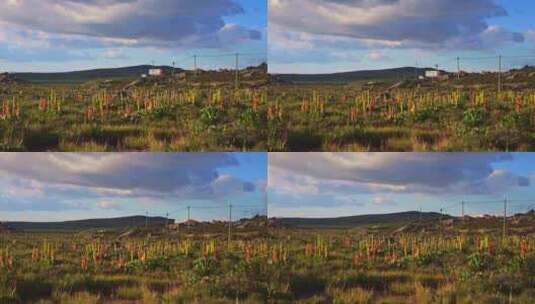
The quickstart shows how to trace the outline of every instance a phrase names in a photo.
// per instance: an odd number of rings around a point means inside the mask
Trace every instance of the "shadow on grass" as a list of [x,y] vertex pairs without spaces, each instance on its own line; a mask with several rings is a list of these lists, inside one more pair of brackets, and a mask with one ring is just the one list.
[[309,298],[315,295],[320,295],[324,293],[327,285],[326,281],[317,275],[313,274],[295,274],[291,277],[290,284],[290,289],[293,295],[298,299],[302,299]]
[[17,294],[22,303],[31,303],[36,302],[41,299],[46,299],[52,297],[53,287],[53,283],[47,282],[44,278],[31,276],[32,277],[26,277],[17,281]]
[[53,132],[43,129],[28,129],[24,135],[23,141],[23,145],[27,151],[34,152],[40,151],[44,151],[57,150],[60,142],[60,137],[57,133]]
[[291,151],[298,152],[317,151],[321,150],[323,142],[322,136],[316,133],[311,130],[292,130],[288,135],[287,147]]
[[332,135],[330,141],[335,143],[341,147],[348,145],[352,145],[356,144],[360,146],[365,147],[369,150],[374,151],[383,151],[386,144],[389,139],[407,137],[407,133],[405,130],[389,128],[379,129],[355,128],[346,128]]
[[70,136],[72,141],[79,142],[95,142],[101,145],[106,145],[112,147],[118,147],[122,142],[124,138],[131,137],[137,137],[144,136],[143,131],[139,127],[135,126],[98,126],[86,125],[77,130],[74,134]]

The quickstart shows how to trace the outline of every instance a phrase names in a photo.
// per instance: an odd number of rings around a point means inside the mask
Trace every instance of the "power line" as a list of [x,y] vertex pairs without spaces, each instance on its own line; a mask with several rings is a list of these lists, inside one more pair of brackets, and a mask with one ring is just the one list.
[[459,59],[462,61],[466,61],[475,60],[473,61],[482,60],[494,60],[498,58],[498,56],[490,56],[488,57],[460,57]]
[[268,54],[264,53],[255,53],[251,52],[249,53],[236,52],[232,53],[228,53],[216,54],[211,54],[201,55],[197,54],[194,56],[197,56],[199,58],[214,58],[229,57],[233,57],[237,54],[239,54],[241,56],[249,56],[247,57],[256,56],[265,56]]

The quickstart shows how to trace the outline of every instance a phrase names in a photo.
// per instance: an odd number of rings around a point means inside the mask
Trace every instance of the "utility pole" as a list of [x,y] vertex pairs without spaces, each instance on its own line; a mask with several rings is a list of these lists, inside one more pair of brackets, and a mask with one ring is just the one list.
[[191,207],[189,206],[188,205],[186,209],[187,211],[187,220],[185,224],[185,227],[188,229],[190,229],[190,223],[191,225],[190,221],[191,217],[190,218]]
[[[263,190],[264,192],[264,205],[265,207],[264,212],[265,210],[266,226],[268,230],[269,228],[269,221],[268,204],[268,199],[267,186],[267,182],[266,185]],[[269,155],[268,158],[269,160]]]
[[191,221],[190,220],[190,213],[191,207],[189,206],[187,206],[187,222]]
[[443,219],[444,211],[442,207],[440,210],[440,223],[442,223]]
[[172,75],[174,79],[175,73],[175,67],[176,63],[174,60],[172,63],[173,70],[172,71]]
[[502,93],[501,92],[502,86],[502,81],[501,77],[502,71],[502,55],[499,55],[498,59],[499,63],[498,81],[498,94]]
[[229,204],[229,215],[228,238],[228,246],[230,249],[231,237],[232,221],[232,204]]
[[506,229],[507,221],[507,198],[504,198],[504,202],[503,219],[503,239],[505,239],[507,231]]
[[196,77],[197,75],[197,55],[195,55],[193,56],[194,60],[194,71]]
[[167,212],[166,215],[166,227],[170,226],[169,225],[169,212]]
[[235,56],[235,90],[237,90],[239,86],[239,53],[236,53]]
[[458,57],[456,58],[457,62],[457,72],[458,70],[457,77],[459,81],[460,78],[460,72],[461,74],[460,67],[460,57]]
[[461,201],[461,215],[462,219],[464,219],[465,207],[464,209],[465,205],[465,202],[463,201]]

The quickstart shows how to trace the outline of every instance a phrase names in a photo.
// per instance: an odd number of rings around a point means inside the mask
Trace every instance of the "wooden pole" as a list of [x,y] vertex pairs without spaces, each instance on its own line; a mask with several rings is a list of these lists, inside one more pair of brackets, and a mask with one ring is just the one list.
[[228,232],[228,246],[230,249],[231,239],[232,221],[232,204],[229,204],[229,215]]
[[235,56],[235,89],[236,91],[239,87],[239,53],[236,53]]
[[502,89],[502,57],[500,54],[498,58],[499,62],[499,66],[498,79],[498,94],[500,94]]
[[505,239],[507,232],[507,198],[505,198],[504,201],[503,219],[503,238]]

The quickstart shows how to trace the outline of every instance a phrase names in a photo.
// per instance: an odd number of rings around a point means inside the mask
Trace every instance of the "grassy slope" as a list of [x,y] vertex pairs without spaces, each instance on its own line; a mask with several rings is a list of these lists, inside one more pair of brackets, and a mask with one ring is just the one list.
[[297,228],[350,228],[360,226],[382,224],[386,223],[391,224],[397,224],[402,225],[411,222],[418,221],[419,219],[426,220],[438,219],[441,215],[438,213],[422,213],[414,211],[386,214],[376,214],[352,216],[335,218],[282,218],[279,220],[281,225]]
[[[125,217],[105,219],[91,219],[75,221],[55,222],[8,222],[8,226],[12,229],[19,231],[40,231],[63,230],[70,230],[101,229],[117,229],[135,226],[144,226],[146,223],[147,217],[143,216],[133,216],[129,217]],[[162,217],[149,217],[148,220],[149,225],[163,225],[174,222],[174,220],[169,220]]]
[[[285,296],[290,299],[279,303],[506,303],[532,303],[534,292],[535,257],[533,253],[533,236],[534,212],[508,217],[509,227],[507,239],[501,239],[501,221],[500,217],[474,218],[450,218],[442,221],[432,220],[417,222],[404,226],[403,230],[381,232],[365,226],[359,226],[349,230],[288,228],[274,231],[273,239],[283,243],[282,248],[288,248],[289,260],[279,275],[283,291],[278,295],[281,300]],[[527,248],[522,256],[520,241]],[[463,240],[462,245],[459,250],[459,240]]]
[[[171,73],[173,68],[172,67],[164,66],[138,65],[138,66],[124,67],[120,68],[98,69],[81,71],[50,73],[14,73],[13,76],[20,80],[32,83],[81,83],[92,80],[103,79],[132,79],[140,77],[143,74],[147,74],[149,69],[156,68],[162,69],[167,73]],[[175,69],[175,74],[184,71],[181,69]]]
[[[19,111],[8,111],[12,114],[6,119],[0,119],[0,151],[97,151],[101,152],[122,151],[189,151],[266,150],[267,131],[265,117],[267,103],[260,100],[262,95],[266,95],[264,67],[260,66],[243,70],[241,77],[242,83],[237,95],[234,90],[234,74],[228,71],[203,71],[194,80],[191,72],[185,77],[181,72],[173,77],[154,78],[128,85],[126,79],[117,78],[88,81],[81,85],[73,83],[63,84],[42,83],[29,83],[24,81],[0,87],[0,101],[16,101]],[[216,108],[211,100],[221,93],[220,103]],[[41,98],[51,106],[45,108],[38,107]],[[255,111],[250,111],[254,99],[259,100]]]
[[503,90],[499,97],[497,90],[497,74],[468,74],[458,79],[452,76],[447,80],[407,80],[399,82],[394,79],[369,84],[364,80],[341,83],[294,83],[275,80],[282,75],[276,75],[270,90],[272,100],[280,104],[282,116],[277,120],[273,119],[270,141],[276,143],[271,150],[300,152],[319,151],[381,151],[409,152],[414,151],[530,151],[534,150],[533,141],[533,106],[531,102],[535,86],[535,69],[528,68],[504,73]]
[[274,75],[275,79],[285,82],[308,83],[314,83],[318,82],[329,83],[345,83],[357,81],[387,80],[400,79],[409,77],[413,77],[417,74],[422,76],[427,69],[408,67],[404,67],[400,68],[379,70],[372,70],[356,71],[326,74],[280,74]]

